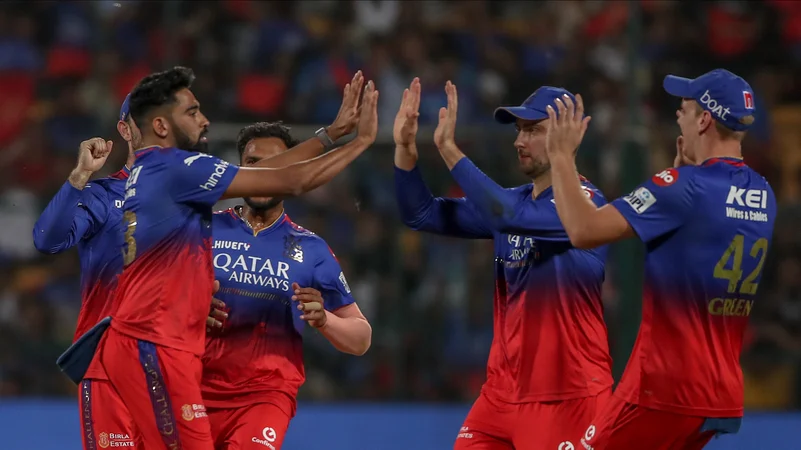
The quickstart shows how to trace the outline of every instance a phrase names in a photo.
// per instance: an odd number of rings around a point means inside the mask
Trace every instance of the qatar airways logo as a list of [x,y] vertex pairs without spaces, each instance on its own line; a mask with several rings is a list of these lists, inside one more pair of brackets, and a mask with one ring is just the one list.
[[228,275],[228,281],[257,286],[266,287],[286,292],[290,290],[289,264],[282,261],[275,262],[268,258],[264,258],[257,256],[233,255],[223,252],[214,255],[213,263],[216,270],[221,271]]
[[507,243],[509,247],[508,253],[505,262],[507,268],[516,268],[531,264],[536,257],[536,242],[534,238],[527,236],[526,237],[517,235],[507,235]]
[[210,191],[214,189],[219,182],[222,177],[225,173],[230,165],[227,161],[218,160],[214,165],[214,170],[204,184],[200,185],[201,188]]

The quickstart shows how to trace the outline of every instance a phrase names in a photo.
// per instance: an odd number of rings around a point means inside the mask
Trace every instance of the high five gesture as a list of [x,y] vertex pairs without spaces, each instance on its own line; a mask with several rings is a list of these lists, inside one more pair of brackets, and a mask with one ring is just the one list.
[[549,118],[546,139],[546,149],[550,157],[562,155],[574,156],[584,136],[591,118],[590,116],[584,116],[584,106],[582,96],[577,94],[575,104],[568,95],[555,99],[556,110],[551,104],[546,107]]

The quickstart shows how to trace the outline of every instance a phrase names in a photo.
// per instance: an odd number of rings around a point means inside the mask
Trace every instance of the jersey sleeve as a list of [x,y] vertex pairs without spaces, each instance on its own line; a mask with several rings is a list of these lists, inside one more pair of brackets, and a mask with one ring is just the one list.
[[643,242],[648,243],[665,235],[679,228],[686,220],[692,210],[694,190],[693,177],[696,169],[694,165],[685,167],[665,169],[652,177],[629,194],[615,200],[611,203],[624,217]]
[[212,206],[222,197],[238,171],[238,167],[211,155],[197,152],[176,151],[170,167],[171,193],[174,200],[179,203],[192,203]]
[[73,247],[82,239],[90,237],[100,229],[106,222],[109,211],[109,204],[108,194],[101,184],[87,184],[83,190],[76,189],[67,181],[48,204],[35,224],[33,232],[34,245],[39,251],[52,254],[61,252]]
[[423,231],[455,237],[479,239],[488,239],[493,237],[492,229],[484,220],[473,205],[464,198],[434,198],[423,180],[418,168],[407,171],[395,167],[395,186],[396,198],[402,220],[410,228],[417,231]]
[[325,309],[332,312],[342,307],[346,306],[355,302],[343,271],[340,266],[333,253],[327,245],[323,244],[323,248],[321,252],[320,258],[317,262],[314,269],[314,288],[319,290],[323,295]]
[[[539,239],[560,241],[569,239],[558,215],[554,202],[550,201],[521,201],[521,194],[518,189],[506,189],[499,185],[480,170],[467,158],[463,158],[453,168],[451,173],[465,193],[468,200],[475,205],[480,215],[495,231],[506,234],[528,235]],[[599,207],[604,205],[606,201],[599,191],[583,183],[585,194]]]

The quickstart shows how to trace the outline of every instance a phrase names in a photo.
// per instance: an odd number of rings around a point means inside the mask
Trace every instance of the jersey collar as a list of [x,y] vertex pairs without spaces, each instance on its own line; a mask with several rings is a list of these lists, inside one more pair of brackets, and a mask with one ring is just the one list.
[[732,157],[714,157],[704,161],[701,165],[702,167],[706,167],[714,164],[721,163],[727,164],[731,165],[735,167],[739,167],[746,166],[742,158]]
[[123,168],[116,172],[109,177],[117,179],[122,180],[123,180],[128,178],[130,174],[130,170],[127,166],[123,166]]
[[242,206],[241,204],[231,208],[231,213],[239,222],[243,227],[255,236],[261,235],[272,231],[280,227],[288,218],[288,217],[285,211],[282,211],[282,213],[275,221],[275,222],[266,227],[261,229],[257,232],[255,232],[248,222],[244,218],[241,214]]
[[139,149],[134,151],[135,158],[141,157],[141,156],[154,150],[160,149],[163,147],[156,145],[152,146],[151,146]]

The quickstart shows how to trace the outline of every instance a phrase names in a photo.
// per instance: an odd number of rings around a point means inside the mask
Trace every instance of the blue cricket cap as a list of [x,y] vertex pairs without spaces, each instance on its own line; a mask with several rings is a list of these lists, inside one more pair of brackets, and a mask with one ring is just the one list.
[[494,117],[497,122],[504,124],[510,124],[516,122],[517,119],[530,120],[543,120],[548,118],[546,107],[550,104],[558,115],[558,110],[556,110],[555,101],[558,98],[562,99],[563,95],[567,95],[575,104],[576,100],[575,96],[564,88],[560,88],[548,86],[542,86],[533,93],[523,102],[521,106],[501,107],[497,108],[494,113]]
[[725,69],[715,69],[696,78],[692,79],[670,75],[666,76],[663,82],[664,89],[673,96],[696,100],[701,107],[710,112],[713,118],[728,128],[735,131],[745,131],[753,124],[753,120],[743,124],[743,118],[755,115],[755,108],[754,95],[751,87],[744,79]]
[[122,121],[126,121],[129,115],[129,106],[130,96],[131,94],[129,93],[122,104],[120,111],[119,120]]

